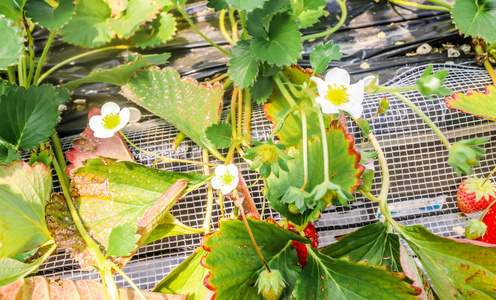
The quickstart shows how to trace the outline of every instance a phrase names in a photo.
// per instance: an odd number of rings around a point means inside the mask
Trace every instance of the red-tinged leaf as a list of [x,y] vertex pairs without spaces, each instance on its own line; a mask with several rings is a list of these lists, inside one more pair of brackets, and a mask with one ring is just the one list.
[[[72,178],[73,171],[84,166],[83,162],[89,159],[103,157],[113,158],[122,161],[127,161],[136,162],[122,136],[118,133],[110,138],[98,138],[94,136],[94,131],[88,126],[81,135],[82,138],[74,140],[72,143],[73,148],[66,153],[66,157],[71,164],[66,167],[65,172]],[[88,115],[88,119],[95,115],[100,115],[100,108],[92,108]]]
[[431,300],[438,299],[433,289],[430,284],[428,279],[425,275],[424,271],[419,268],[413,257],[404,246],[400,244],[400,248],[399,250],[401,266],[406,276],[413,280],[413,285],[420,288],[422,292],[419,296],[420,299],[425,300]]
[[496,87],[492,85],[486,86],[485,91],[486,93],[470,90],[466,94],[459,92],[460,93],[455,93],[450,97],[445,97],[446,104],[452,109],[456,109],[461,111],[465,113],[474,115],[478,117],[496,121]]
[[[13,299],[38,300],[42,299],[46,300],[69,299],[104,299],[103,285],[99,282],[86,280],[75,281],[67,279],[47,279],[43,277],[32,277],[25,280],[21,279],[6,286],[0,287],[0,298],[7,300]],[[186,296],[179,295],[141,291],[147,300],[185,300]],[[119,295],[121,299],[139,299],[138,294],[133,289],[118,288]]]

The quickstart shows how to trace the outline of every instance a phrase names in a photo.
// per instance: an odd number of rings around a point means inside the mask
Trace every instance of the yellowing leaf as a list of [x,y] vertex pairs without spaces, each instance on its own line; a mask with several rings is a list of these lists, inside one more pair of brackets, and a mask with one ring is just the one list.
[[492,85],[485,88],[486,93],[470,90],[466,94],[459,92],[454,94],[450,97],[445,98],[446,104],[452,109],[456,109],[466,113],[474,115],[478,117],[492,120],[496,122],[496,87]]

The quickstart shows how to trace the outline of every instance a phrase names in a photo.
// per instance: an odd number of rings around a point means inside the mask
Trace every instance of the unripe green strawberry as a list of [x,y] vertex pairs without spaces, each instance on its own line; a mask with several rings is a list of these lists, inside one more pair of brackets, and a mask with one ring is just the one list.
[[487,225],[480,221],[476,219],[472,219],[468,220],[465,226],[465,236],[467,239],[474,240],[481,237],[485,235],[487,231]]
[[286,286],[284,279],[280,271],[273,269],[270,272],[265,269],[259,274],[256,284],[258,287],[258,293],[262,295],[264,299],[269,300],[278,300],[282,295],[283,291]]
[[294,215],[298,215],[302,213],[298,210],[298,209],[295,203],[291,203],[288,205],[288,209],[290,213]]
[[489,181],[484,183],[484,179],[476,178],[470,178],[463,181],[460,185],[457,192],[457,203],[460,210],[465,213],[473,213],[477,212],[482,211],[490,205],[496,198],[494,185]]

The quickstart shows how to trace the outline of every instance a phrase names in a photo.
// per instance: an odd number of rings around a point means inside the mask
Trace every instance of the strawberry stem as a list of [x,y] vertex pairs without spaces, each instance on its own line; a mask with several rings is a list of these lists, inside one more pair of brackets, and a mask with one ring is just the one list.
[[496,166],[486,178],[482,184],[481,186],[482,188],[485,184],[494,173],[496,170]]
[[485,209],[481,215],[480,219],[479,219],[482,223],[482,221],[484,217],[490,209],[496,202],[496,200],[493,201],[493,202],[489,204],[487,208]]

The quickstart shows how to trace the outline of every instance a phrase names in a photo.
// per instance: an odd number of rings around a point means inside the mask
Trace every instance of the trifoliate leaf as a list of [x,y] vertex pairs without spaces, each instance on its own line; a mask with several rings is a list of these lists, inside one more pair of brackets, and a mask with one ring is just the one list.
[[272,79],[273,78],[265,77],[259,77],[250,89],[251,94],[253,98],[256,102],[258,104],[264,104],[272,94],[274,87],[274,83]]
[[119,38],[124,39],[131,37],[141,24],[151,20],[157,13],[161,7],[153,0],[129,0],[125,13],[120,15],[116,18],[109,18],[107,22],[112,30]]
[[[15,21],[22,20],[22,14],[26,0],[3,0],[1,1],[0,2],[0,15],[3,15],[10,19]],[[3,37],[3,35],[0,35],[1,36]]]
[[55,87],[48,85],[36,86],[32,85],[26,90],[23,86],[16,89],[11,89],[4,95],[0,96],[0,139],[13,145],[16,150],[30,150],[38,146],[42,143],[48,140],[49,136],[54,133],[54,128],[57,124],[58,110],[59,102],[57,98],[58,93]]
[[75,6],[73,0],[61,0],[57,1],[58,5],[54,8],[44,0],[31,0],[26,3],[25,12],[26,10],[26,16],[32,19],[33,22],[37,22],[40,26],[44,27],[50,30],[54,30],[60,28],[67,22],[74,12]]
[[62,86],[68,89],[73,90],[83,84],[97,82],[102,82],[121,86],[125,85],[134,74],[134,73],[142,68],[146,67],[148,64],[146,60],[140,57],[131,62],[127,64],[118,66],[111,69],[99,69],[91,71],[88,76],[84,78],[71,81]]
[[176,20],[172,14],[166,12],[162,12],[157,15],[157,18],[149,22],[148,22],[137,31],[136,32],[132,40],[133,44],[141,48],[152,47],[164,44],[168,41],[172,39],[176,31]]
[[211,125],[207,128],[205,132],[207,137],[213,144],[219,148],[229,148],[232,142],[231,138],[232,132],[232,125],[225,123],[217,123]]
[[104,0],[108,5],[111,10],[111,16],[114,17],[118,15],[125,10],[126,10],[128,4],[128,0]]
[[262,38],[258,37],[253,39],[251,46],[252,51],[255,57],[272,65],[274,64],[280,67],[288,66],[296,63],[301,56],[302,46],[300,35],[296,21],[292,20],[290,15],[286,13],[275,14],[270,23],[267,38]]
[[111,11],[108,5],[102,0],[80,0],[76,3],[75,14],[60,31],[60,33],[64,41],[72,44],[91,48],[103,45],[110,41],[114,35],[114,34],[107,23],[107,19],[111,17]]
[[227,4],[226,0],[208,0],[207,7],[212,8],[216,11],[219,11],[224,9],[228,9],[229,7],[228,2]]
[[489,86],[486,86],[485,90],[486,94],[482,93],[482,92],[470,90],[466,94],[459,92],[454,94],[450,97],[445,98],[446,104],[452,109],[456,109],[466,113],[474,115],[478,117],[496,121],[496,88],[493,84]]
[[120,224],[113,228],[109,236],[108,246],[106,256],[127,256],[131,254],[137,247],[137,243],[141,236],[137,233],[138,225],[131,225],[127,223],[123,223],[125,224]]
[[12,161],[16,160],[20,160],[20,159],[17,155],[15,149],[14,150],[10,144],[1,144],[0,142],[0,164],[3,164],[10,165]]
[[239,40],[236,45],[233,45],[231,51],[229,55],[230,59],[228,64],[229,66],[228,72],[236,87],[244,89],[252,85],[254,82],[257,76],[259,68],[259,60],[255,58],[251,50],[251,40]]
[[270,23],[274,14],[278,12],[285,6],[290,4],[288,0],[273,0],[269,1],[266,1],[262,8],[258,8],[247,14],[246,19],[246,28],[249,34],[253,37],[258,37],[263,38],[267,37],[267,31],[268,33]]
[[15,26],[11,20],[5,17],[0,14],[0,36],[2,41],[0,44],[0,69],[5,69],[9,66],[13,65],[17,63],[19,57],[23,56],[24,47],[23,40],[21,36],[20,30]]
[[302,9],[297,18],[297,21],[300,27],[301,28],[305,28],[309,27],[318,22],[319,18],[325,13],[325,9],[327,2],[324,0],[303,0],[303,5]]
[[227,4],[228,4],[232,7],[236,8],[239,11],[243,10],[250,11],[254,9],[263,5],[266,0],[225,0]]
[[496,0],[457,0],[454,4],[452,12],[452,17],[455,25],[463,34],[475,37],[481,37],[489,43],[493,43],[496,42],[496,32],[494,29],[494,24],[496,24]]
[[339,52],[340,48],[339,45],[334,45],[333,41],[330,41],[326,43],[321,43],[316,46],[312,51],[310,55],[310,63],[313,69],[316,74],[321,74],[327,69],[328,65],[331,60],[340,60],[342,56],[342,52]]

